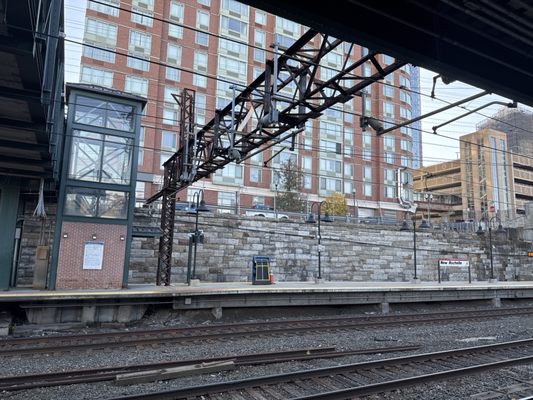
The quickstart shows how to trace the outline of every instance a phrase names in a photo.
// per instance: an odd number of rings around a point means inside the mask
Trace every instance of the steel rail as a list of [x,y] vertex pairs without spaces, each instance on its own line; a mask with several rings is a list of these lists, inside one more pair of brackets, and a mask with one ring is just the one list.
[[208,362],[225,361],[233,360],[236,366],[280,363],[288,361],[302,361],[323,358],[336,358],[357,355],[412,351],[417,350],[421,346],[394,346],[390,347],[357,350],[337,351],[332,347],[268,353],[251,354],[209,358],[205,359],[191,359],[187,360],[112,367],[92,369],[87,369],[39,374],[32,374],[9,377],[0,377],[0,391],[26,390],[35,388],[97,382],[114,380],[118,374],[199,364]]
[[[0,348],[0,356],[9,356],[32,355],[39,353],[66,352],[76,350],[92,350],[96,349],[172,343],[177,343],[181,344],[209,340],[231,340],[244,337],[280,334],[292,334],[306,332],[334,331],[349,329],[366,329],[387,326],[442,322],[450,322],[468,319],[468,320],[494,318],[495,316],[506,317],[516,315],[533,314],[532,308],[526,310],[522,309],[514,313],[510,310],[498,310],[498,312],[488,313],[486,309],[480,314],[476,312],[453,313],[413,315],[414,314],[382,317],[360,318],[305,320],[287,321],[271,323],[225,325],[211,328],[201,327],[177,329],[174,336],[168,336],[168,330],[161,330],[143,331],[142,335],[148,334],[159,337],[135,337],[134,332],[129,332],[125,335],[120,335],[120,340],[104,341],[98,341],[86,343],[65,343],[66,341],[79,339],[85,341],[86,336],[56,336],[52,342],[59,342],[61,343],[43,346],[28,346],[20,347],[16,345],[9,348]],[[98,338],[107,339],[106,334],[96,334]],[[10,344],[11,340],[4,340],[1,344]],[[111,335],[111,339],[116,339],[117,335]],[[50,343],[48,337],[46,342]]]
[[358,321],[383,320],[389,320],[396,321],[401,318],[417,318],[424,319],[429,317],[462,316],[467,317],[474,316],[502,316],[526,314],[533,313],[533,307],[515,307],[496,309],[492,308],[473,310],[465,310],[441,312],[417,313],[411,313],[387,315],[367,315],[343,317],[308,319],[295,319],[279,321],[245,323],[221,324],[206,326],[199,326],[171,328],[119,331],[115,332],[100,332],[78,335],[53,335],[42,337],[29,337],[0,339],[0,347],[35,342],[43,343],[76,339],[84,339],[120,337],[130,337],[133,335],[144,335],[182,333],[211,330],[221,330],[226,331],[230,329],[234,329],[266,327],[279,325],[310,324],[327,324]]
[[206,396],[219,393],[227,395],[237,390],[244,390],[252,388],[261,388],[293,382],[299,382],[304,386],[306,380],[317,378],[323,378],[387,367],[406,365],[412,366],[417,363],[433,361],[435,366],[439,366],[439,361],[461,356],[470,362],[477,354],[486,355],[488,351],[494,358],[497,351],[524,349],[528,350],[528,354],[510,357],[503,355],[501,359],[489,362],[480,357],[481,363],[459,368],[449,367],[445,370],[429,374],[425,373],[418,374],[410,368],[414,376],[398,379],[386,379],[366,385],[359,385],[341,390],[324,392],[306,396],[299,399],[353,399],[353,393],[348,391],[367,390],[368,393],[363,392],[359,395],[386,391],[402,386],[476,373],[491,369],[525,363],[533,361],[533,339],[516,341],[451,350],[420,354],[374,361],[301,371],[276,375],[266,376],[206,385],[201,387],[191,387],[175,390],[169,390],[151,393],[117,397],[110,400],[167,400],[195,398],[199,396]]

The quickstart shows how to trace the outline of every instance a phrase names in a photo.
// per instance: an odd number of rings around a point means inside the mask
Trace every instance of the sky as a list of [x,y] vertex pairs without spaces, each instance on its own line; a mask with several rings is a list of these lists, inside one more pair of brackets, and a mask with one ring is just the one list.
[[[443,127],[437,130],[438,135],[433,134],[432,127],[441,124],[467,112],[495,100],[509,103],[513,100],[494,95],[486,95],[473,101],[463,104],[466,108],[457,107],[422,120],[422,156],[423,154],[422,165],[426,166],[441,162],[457,159],[459,150],[459,137],[476,131],[476,124],[493,115],[503,107],[499,105],[493,105]],[[421,114],[425,114],[484,91],[461,82],[453,82],[446,86],[439,78],[435,90],[435,99],[430,98],[433,82],[433,78],[437,73],[421,68],[420,78],[421,106]],[[85,11],[87,0],[65,0],[66,49],[65,54],[66,61],[65,76],[65,82],[78,82],[80,69],[81,46],[67,42],[69,40],[82,42]],[[519,107],[533,111],[532,107],[527,107],[519,103]]]

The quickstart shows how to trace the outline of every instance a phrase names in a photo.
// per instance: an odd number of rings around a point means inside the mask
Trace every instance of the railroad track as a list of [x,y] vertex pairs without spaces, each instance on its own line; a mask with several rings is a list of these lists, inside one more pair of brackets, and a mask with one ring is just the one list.
[[428,313],[376,316],[368,316],[337,318],[328,318],[301,320],[290,320],[274,322],[244,323],[225,325],[199,326],[186,328],[173,328],[73,335],[50,336],[46,337],[6,339],[0,341],[0,357],[18,356],[70,352],[78,352],[82,350],[95,350],[108,348],[145,346],[171,343],[180,345],[210,341],[228,341],[250,337],[256,337],[268,335],[296,335],[315,332],[347,330],[359,330],[383,327],[440,323],[447,323],[465,320],[481,320],[512,316],[533,314],[533,307],[502,309],[489,309],[470,311],[458,311],[442,313]]
[[201,399],[205,400],[226,399],[256,400],[271,399],[289,399],[328,400],[351,399],[355,397],[385,392],[403,387],[469,375],[519,364],[529,363],[533,361],[533,339],[523,340],[454,350],[429,353],[347,365],[288,373],[188,388],[138,395],[119,397],[112,400],[149,400]]
[[193,359],[177,361],[141,364],[92,369],[86,369],[40,374],[34,374],[5,377],[0,377],[0,392],[5,391],[26,390],[35,388],[86,383],[90,383],[114,380],[117,375],[121,374],[194,365],[204,363],[226,361],[233,361],[236,367],[251,365],[279,363],[290,361],[302,361],[321,358],[336,358],[357,355],[412,351],[417,350],[421,346],[394,346],[369,349],[342,351],[337,351],[333,348],[321,348],[253,354],[203,359]]

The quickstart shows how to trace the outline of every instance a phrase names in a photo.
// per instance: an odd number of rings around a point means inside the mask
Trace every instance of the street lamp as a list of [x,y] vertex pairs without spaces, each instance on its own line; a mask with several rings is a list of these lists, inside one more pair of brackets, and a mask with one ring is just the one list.
[[[189,235],[188,259],[187,270],[187,282],[190,287],[191,283],[191,258],[193,255],[192,266],[192,279],[196,279],[196,269],[197,249],[197,245],[200,241],[202,244],[204,239],[203,232],[198,230],[199,212],[208,212],[210,211],[206,206],[205,202],[203,198],[203,189],[200,189],[193,194],[193,198],[192,203],[195,204],[195,208],[194,212],[195,216],[195,232]],[[194,243],[194,253],[191,251]]]
[[318,274],[317,279],[322,279],[321,272],[321,221],[328,222],[333,222],[333,219],[330,217],[328,212],[326,210],[324,217],[322,217],[321,212],[321,206],[328,201],[325,200],[319,203],[316,202],[311,205],[311,211],[307,220],[306,219],[306,223],[314,224],[316,221],[313,214],[313,208],[318,205]]
[[[415,216],[416,214],[416,210],[411,219],[412,220],[413,234],[413,255],[414,273],[413,280],[418,280],[417,273],[417,258],[416,235],[416,220]],[[410,229],[406,219],[405,218],[399,231],[409,231]],[[423,219],[419,227],[421,229],[428,229],[430,226]]]
[[[425,199],[427,204],[427,222],[425,225],[428,227],[424,226],[424,228],[429,228],[431,227],[430,204],[430,203],[433,199],[433,194],[426,192],[424,196]],[[424,224],[424,221],[421,223]]]
[[358,206],[356,196],[356,191],[354,188],[353,192],[354,208],[354,221],[357,222],[358,218]]
[[494,273],[493,261],[492,238],[492,224],[494,220],[498,220],[498,227],[496,231],[497,234],[505,234],[506,232],[502,225],[501,220],[498,216],[495,216],[489,219],[483,217],[480,219],[478,229],[476,233],[480,236],[485,234],[482,227],[481,221],[485,220],[487,222],[489,235],[489,244],[490,266],[490,280],[493,281],[495,280]]

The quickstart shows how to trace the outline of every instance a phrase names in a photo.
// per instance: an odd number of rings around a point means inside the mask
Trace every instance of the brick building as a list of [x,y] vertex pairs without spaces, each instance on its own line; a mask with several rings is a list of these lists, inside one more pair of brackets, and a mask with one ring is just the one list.
[[[80,81],[109,87],[147,97],[148,101],[142,121],[142,139],[139,154],[137,197],[139,202],[157,192],[162,182],[162,163],[178,149],[178,107],[172,95],[184,87],[196,90],[195,120],[199,129],[214,116],[214,111],[227,105],[231,100],[232,92],[228,80],[243,88],[264,70],[265,60],[272,58],[271,44],[276,40],[281,48],[288,47],[307,29],[296,23],[231,0],[102,0],[97,3],[88,0],[85,21],[84,46],[80,69]],[[303,175],[301,192],[308,201],[317,201],[334,192],[344,193],[351,212],[361,216],[396,216],[401,209],[397,184],[398,168],[404,167],[402,182],[411,181],[411,164],[420,165],[421,155],[420,133],[405,127],[379,138],[372,129],[362,132],[358,119],[363,108],[361,96],[330,110],[318,119],[308,121],[305,131],[298,136],[294,152],[287,149],[275,155],[282,147],[276,146],[240,164],[230,164],[209,178],[195,183],[177,196],[190,201],[196,188],[203,188],[207,204],[230,208],[250,207],[254,204],[273,205],[276,192],[283,189],[278,183],[282,165],[290,159],[296,162]],[[412,66],[406,66],[369,87],[365,107],[366,113],[384,122],[386,126],[419,114],[419,98],[408,89],[418,86],[418,72]],[[345,45],[330,53],[320,73],[326,77],[330,71],[340,70],[346,57],[357,61],[368,50],[362,47]],[[376,71],[376,66],[368,61],[353,73],[367,77]],[[382,65],[390,64],[394,59],[385,55],[379,55]],[[272,159],[265,168],[264,161]]]

